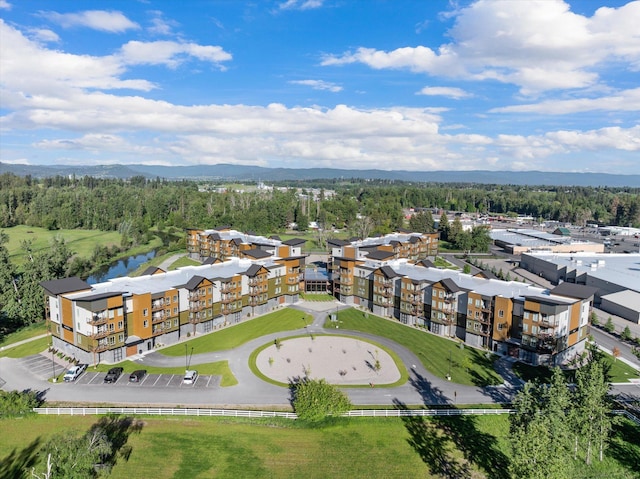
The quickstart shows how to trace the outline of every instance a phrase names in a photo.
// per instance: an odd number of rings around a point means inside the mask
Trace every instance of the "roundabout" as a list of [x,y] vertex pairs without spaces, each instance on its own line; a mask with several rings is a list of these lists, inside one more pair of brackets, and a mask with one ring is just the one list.
[[362,386],[389,385],[397,383],[402,377],[399,367],[389,353],[382,347],[362,339],[356,339],[351,337],[330,335],[308,335],[304,336],[277,340],[263,348],[259,348],[255,360],[255,366],[260,373],[271,381],[286,385],[295,378],[308,377],[314,379],[325,379],[328,383],[341,386]]

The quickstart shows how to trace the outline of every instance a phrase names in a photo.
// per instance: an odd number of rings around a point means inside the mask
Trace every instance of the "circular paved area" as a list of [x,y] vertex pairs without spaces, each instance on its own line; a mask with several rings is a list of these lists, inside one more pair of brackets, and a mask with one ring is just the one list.
[[[389,354],[378,346],[365,341],[346,337],[327,335],[316,336],[312,340],[310,336],[282,340],[280,349],[272,345],[261,351],[256,357],[256,366],[266,376],[274,380],[285,383],[294,378],[308,376],[314,379],[324,378],[328,383],[340,385],[374,384],[390,384],[399,380],[401,375],[395,363]],[[376,371],[376,361],[379,361],[380,368]]]

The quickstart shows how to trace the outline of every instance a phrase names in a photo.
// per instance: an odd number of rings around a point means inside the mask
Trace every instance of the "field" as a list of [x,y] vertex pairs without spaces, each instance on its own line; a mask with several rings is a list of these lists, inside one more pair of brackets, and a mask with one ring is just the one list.
[[[498,357],[486,352],[482,352],[472,348],[464,347],[461,343],[436,336],[430,333],[353,309],[349,309],[338,312],[340,329],[361,331],[388,338],[406,347],[419,357],[427,370],[441,378],[445,378],[450,371],[452,382],[467,385],[483,386],[501,384],[503,379],[494,371],[493,363]],[[325,328],[335,327],[334,323],[327,321]]]
[[63,238],[71,251],[84,258],[90,257],[96,245],[104,246],[119,245],[121,238],[120,233],[113,231],[79,230],[80,229],[68,230],[55,230],[51,231],[43,228],[25,226],[21,225],[10,228],[5,228],[3,231],[8,235],[9,239],[7,246],[11,262],[18,265],[23,263],[23,253],[20,245],[22,240],[32,240],[33,250],[35,254],[48,248],[51,240],[56,237]]
[[[366,418],[336,419],[322,426],[310,427],[295,421],[274,419],[266,420],[246,420],[215,418],[135,418],[137,428],[121,431],[120,438],[122,453],[112,471],[110,478],[151,477],[155,479],[242,478],[376,478],[436,478],[447,462],[468,460],[472,473],[463,477],[506,479],[509,457],[508,436],[508,420],[506,416],[466,416],[454,418],[437,418],[426,420],[418,418]],[[8,473],[28,460],[33,453],[28,446],[36,441],[41,445],[56,432],[73,431],[79,436],[99,420],[95,417],[71,417],[37,416],[20,419],[0,419],[0,473],[5,466],[5,477],[17,477]],[[637,477],[634,465],[640,456],[640,430],[626,422],[614,428],[614,436],[603,463],[596,462],[588,469],[581,460],[576,462],[575,479],[602,477],[626,479]]]

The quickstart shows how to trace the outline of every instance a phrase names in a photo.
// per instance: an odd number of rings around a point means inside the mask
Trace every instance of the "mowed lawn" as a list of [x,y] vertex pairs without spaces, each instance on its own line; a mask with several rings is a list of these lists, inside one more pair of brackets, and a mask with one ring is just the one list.
[[185,356],[185,344],[187,344],[189,352],[195,354],[232,349],[249,341],[269,334],[300,329],[309,324],[312,320],[311,316],[298,310],[285,308],[226,328],[194,339],[189,342],[161,349],[159,353],[169,356]]
[[78,229],[68,230],[64,229],[56,230],[48,230],[43,228],[20,225],[2,230],[8,235],[9,239],[7,246],[11,262],[15,264],[22,264],[24,260],[21,245],[21,241],[26,240],[31,240],[33,251],[36,253],[48,249],[52,239],[56,237],[63,238],[71,251],[84,258],[90,258],[96,245],[105,246],[120,245],[121,236],[118,232],[114,231],[82,230]]
[[[274,478],[336,479],[367,478],[375,479],[416,478],[436,478],[444,456],[470,460],[471,475],[464,477],[505,479],[509,461],[508,418],[504,416],[467,416],[452,418],[363,418],[339,419],[320,427],[307,427],[295,421],[279,419],[247,420],[224,418],[168,418],[147,417],[135,418],[141,430],[122,436],[124,449],[131,449],[127,459],[120,456],[109,478],[199,479]],[[55,433],[73,431],[80,436],[100,419],[90,416],[34,416],[25,418],[0,420],[0,462],[7,464],[12,450],[17,458],[37,439],[41,445]],[[612,443],[605,453],[605,461],[601,463],[596,460],[590,469],[578,460],[572,478],[597,477],[633,478],[637,471],[634,462],[640,455],[640,429],[628,422],[614,428]]]
[[[461,346],[460,342],[452,341],[403,324],[354,309],[341,310],[338,314],[339,321],[338,325],[340,329],[360,331],[388,338],[406,347],[419,357],[426,369],[440,378],[445,378],[450,370],[452,382],[467,385],[485,386],[502,384],[503,380],[494,370],[493,363],[498,357],[488,352],[484,352],[473,348]],[[335,328],[336,324],[330,321],[326,321],[325,328]]]

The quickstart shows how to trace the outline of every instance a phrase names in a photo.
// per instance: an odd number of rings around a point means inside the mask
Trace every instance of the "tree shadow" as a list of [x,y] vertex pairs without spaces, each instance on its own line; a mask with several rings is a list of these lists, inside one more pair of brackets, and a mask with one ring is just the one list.
[[509,387],[505,386],[489,386],[482,388],[482,394],[489,397],[492,402],[499,404],[511,404],[515,396],[518,391],[518,388]]
[[497,439],[493,435],[477,430],[477,417],[468,415],[453,417],[436,416],[433,421],[457,447],[468,461],[476,464],[487,472],[489,479],[509,479],[509,459],[498,447]]
[[41,440],[39,437],[19,452],[16,448],[7,456],[0,460],[0,478],[7,479],[21,479],[31,477],[30,470],[36,464],[40,447]]
[[393,402],[396,409],[400,411],[406,411],[407,415],[402,415],[402,420],[409,435],[407,442],[418,454],[429,469],[430,474],[442,475],[447,478],[471,478],[471,471],[466,461],[461,461],[454,457],[450,440],[438,428],[431,419],[419,416],[408,416],[409,410],[405,404],[396,398]]
[[425,406],[436,405],[441,405],[452,404],[451,400],[446,396],[444,394],[440,388],[434,387],[430,381],[419,373],[412,369],[411,372],[413,375],[409,377],[409,384],[415,388],[417,392],[419,392],[422,398],[423,403]]
[[140,433],[143,427],[143,422],[129,417],[121,417],[117,415],[110,415],[101,418],[98,422],[92,425],[88,433],[90,434],[97,432],[104,434],[112,446],[110,454],[103,458],[103,465],[111,468],[116,464],[118,457],[122,457],[127,462],[132,450],[131,446],[127,444],[129,438],[132,433]]

